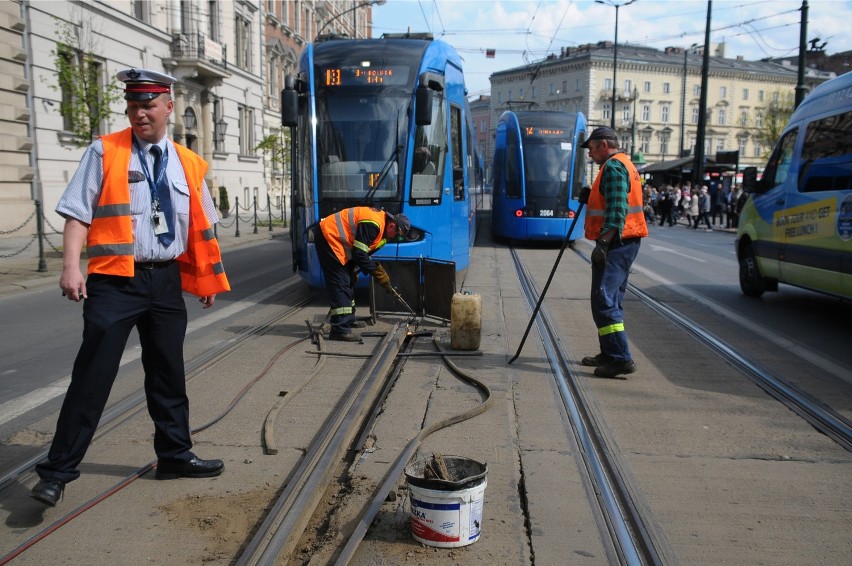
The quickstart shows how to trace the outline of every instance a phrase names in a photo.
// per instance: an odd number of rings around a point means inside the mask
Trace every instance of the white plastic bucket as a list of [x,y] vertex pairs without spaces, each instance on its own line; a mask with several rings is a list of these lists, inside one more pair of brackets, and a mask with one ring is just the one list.
[[469,294],[455,293],[452,298],[451,311],[451,348],[455,350],[476,350],[480,347],[482,323],[482,305],[481,296],[477,294]]
[[447,491],[427,489],[412,484],[408,486],[411,511],[411,531],[414,539],[429,546],[440,547],[458,547],[472,544],[480,537],[481,531],[484,501],[484,492],[488,482],[484,478],[481,484],[460,491]]
[[484,501],[484,492],[487,485],[487,465],[465,458],[450,456],[443,456],[448,471],[453,479],[449,480],[431,479],[424,477],[426,460],[421,460],[406,468],[405,473],[408,480],[409,501],[411,510],[411,531],[415,540],[427,545],[437,547],[458,547],[471,544],[479,539],[481,532]]

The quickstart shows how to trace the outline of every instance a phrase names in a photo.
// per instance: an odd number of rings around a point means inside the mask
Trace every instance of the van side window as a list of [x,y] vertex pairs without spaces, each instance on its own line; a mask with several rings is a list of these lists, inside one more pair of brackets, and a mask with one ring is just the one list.
[[852,190],[852,111],[813,121],[806,129],[799,178],[799,192]]
[[762,183],[768,190],[784,183],[787,178],[792,162],[794,148],[798,133],[798,127],[788,133],[779,141],[767,165],[762,178]]

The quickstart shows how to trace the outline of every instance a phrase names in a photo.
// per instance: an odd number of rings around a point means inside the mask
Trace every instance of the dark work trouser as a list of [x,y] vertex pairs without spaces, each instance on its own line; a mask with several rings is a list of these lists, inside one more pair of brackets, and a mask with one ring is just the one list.
[[346,334],[351,332],[350,324],[355,320],[355,311],[354,288],[352,284],[351,266],[341,264],[339,260],[319,230],[317,230],[316,245],[317,253],[326,283],[326,290],[330,308],[330,321],[333,332]]
[[83,308],[84,329],[82,343],[73,367],[70,385],[64,399],[47,460],[35,466],[41,478],[54,478],[67,482],[79,477],[78,467],[89,446],[110,394],[130,332],[135,325],[138,329],[142,350],[141,359],[145,374],[144,386],[148,410],[155,426],[154,449],[159,459],[192,459],[183,353],[187,316],[181,289],[179,265],[175,262],[166,267],[150,269],[136,268],[133,278],[94,274],[87,279],[87,294]]
[[632,360],[624,327],[623,309],[622,304],[631,267],[639,251],[641,238],[633,238],[611,244],[607,255],[605,265],[601,267],[592,266],[591,308],[594,321],[598,330],[600,351],[604,354],[618,361]]

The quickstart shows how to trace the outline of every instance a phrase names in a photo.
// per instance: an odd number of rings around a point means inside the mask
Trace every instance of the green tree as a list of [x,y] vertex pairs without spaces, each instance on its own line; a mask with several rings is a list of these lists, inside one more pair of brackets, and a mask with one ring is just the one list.
[[80,22],[57,21],[57,44],[51,52],[56,70],[56,82],[49,85],[52,89],[61,93],[60,111],[65,121],[65,129],[74,135],[73,144],[80,146],[88,145],[100,132],[101,125],[104,121],[109,125],[112,114],[111,105],[120,99],[122,90],[115,77],[104,80],[104,64],[95,54],[95,36],[90,22]]
[[766,108],[760,110],[763,116],[762,124],[754,130],[754,140],[761,145],[765,158],[768,157],[787,124],[791,115],[795,108],[795,93],[791,91],[782,92],[778,91],[769,95],[770,101]]
[[283,140],[280,131],[264,136],[262,141],[255,147],[255,151],[259,150],[265,154],[268,154],[274,169],[280,170],[283,166],[286,159]]

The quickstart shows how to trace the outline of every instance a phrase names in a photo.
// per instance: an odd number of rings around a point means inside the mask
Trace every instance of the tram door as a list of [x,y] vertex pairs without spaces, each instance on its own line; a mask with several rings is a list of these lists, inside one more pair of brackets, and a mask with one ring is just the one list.
[[470,208],[467,152],[465,134],[465,117],[463,113],[465,94],[463,75],[460,69],[452,64],[447,64],[446,71],[447,97],[449,104],[450,136],[448,162],[451,167],[452,175],[444,178],[444,199],[449,199],[451,208],[451,244],[453,261],[460,265],[467,266],[469,256]]

